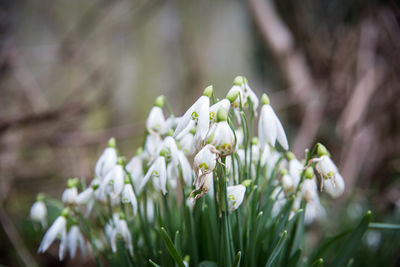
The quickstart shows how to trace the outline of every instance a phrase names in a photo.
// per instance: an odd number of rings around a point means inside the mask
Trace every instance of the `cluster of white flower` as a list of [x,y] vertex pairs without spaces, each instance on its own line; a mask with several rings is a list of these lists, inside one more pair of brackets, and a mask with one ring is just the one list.
[[[182,189],[187,189],[186,198],[192,201],[182,201],[193,206],[194,201],[207,194],[214,198],[214,181],[221,178],[226,181],[226,196],[229,212],[233,212],[243,203],[246,193],[254,183],[262,185],[271,180],[270,185],[274,187],[273,195],[276,199],[273,209],[276,215],[290,196],[295,196],[294,212],[301,208],[302,203],[306,202],[306,222],[310,223],[315,219],[324,215],[324,209],[320,203],[318,190],[324,188],[332,197],[337,197],[344,192],[344,182],[325,147],[318,144],[315,159],[309,152],[309,158],[298,160],[290,151],[285,131],[270,103],[268,96],[264,93],[261,99],[261,110],[258,117],[259,100],[248,84],[247,79],[242,76],[237,76],[225,99],[215,100],[212,85],[206,88],[203,95],[180,117],[176,117],[172,114],[165,118],[163,109],[167,102],[163,96],[157,98],[146,121],[147,132],[144,144],[127,164],[120,156],[114,138],[110,139],[106,148],[96,163],[94,178],[87,187],[78,179],[70,179],[62,196],[62,202],[66,208],[47,231],[39,248],[39,252],[45,252],[56,238],[60,239],[59,258],[63,259],[65,253],[68,249],[72,258],[76,255],[77,246],[81,246],[82,254],[88,245],[91,251],[103,247],[95,244],[100,240],[114,252],[117,251],[117,239],[121,240],[132,256],[134,252],[128,218],[134,217],[141,208],[145,209],[148,220],[153,220],[153,203],[169,192],[176,192]],[[84,237],[77,222],[81,215],[87,218],[103,216],[106,220],[102,235],[95,240],[90,233],[85,233]],[[31,209],[31,217],[46,226],[47,213],[44,199],[41,195]],[[92,213],[97,204],[107,210],[106,214]],[[224,168],[226,177],[216,177],[218,166]],[[258,126],[258,138],[253,133],[253,124]],[[251,120],[247,122],[246,113],[250,115]],[[258,124],[253,122],[253,118],[258,118]],[[273,177],[278,170],[277,180]],[[85,216],[80,212],[85,209]],[[124,208],[128,205],[131,211]],[[260,177],[265,177],[263,182]]]

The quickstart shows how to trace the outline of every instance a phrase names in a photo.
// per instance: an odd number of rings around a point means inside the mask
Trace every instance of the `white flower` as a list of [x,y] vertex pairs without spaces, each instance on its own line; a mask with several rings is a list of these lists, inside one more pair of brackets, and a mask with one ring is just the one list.
[[343,178],[340,174],[337,167],[334,162],[327,155],[323,155],[319,158],[313,161],[317,161],[316,168],[317,172],[321,175],[323,179],[322,184],[325,188],[328,194],[335,198],[339,197],[343,193],[345,189],[345,184]]
[[199,190],[203,191],[194,198],[197,199],[203,195],[208,192],[209,186],[209,181],[210,175],[216,166],[216,161],[218,152],[213,145],[208,144],[202,148],[197,154],[194,159],[194,164],[193,162],[195,173],[195,179],[194,184],[196,188],[191,194],[191,195],[195,193],[195,191]]
[[196,135],[203,140],[205,139],[209,128],[209,97],[203,95],[191,106],[179,120],[178,124],[174,133],[173,137],[177,139],[181,139],[185,135],[196,125],[197,125],[196,131]]
[[[262,106],[258,126],[258,135],[260,143],[262,149],[264,149],[267,141],[273,146],[275,146],[276,139],[285,150],[289,148],[285,132],[281,123],[274,111],[269,103],[267,103]],[[264,93],[263,98],[267,97]]]
[[121,197],[121,201],[124,203],[130,203],[132,206],[133,214],[136,215],[137,209],[137,200],[133,190],[132,185],[128,182],[129,183],[125,183],[124,189],[123,189]]
[[259,104],[259,101],[256,95],[249,86],[245,77],[241,76],[237,76],[234,80],[234,84],[228,92],[227,97],[230,101],[231,102],[233,107],[238,108],[242,103],[242,108],[245,108],[249,106],[249,98],[253,105],[253,111],[255,114]]
[[62,202],[66,204],[76,204],[77,202],[78,192],[76,187],[74,186],[75,187],[65,189],[62,195]]
[[38,250],[39,253],[45,252],[54,241],[56,239],[60,239],[61,241],[59,250],[59,254],[60,260],[62,260],[65,248],[66,236],[66,220],[65,216],[61,215],[54,222],[50,227],[45,234]]
[[37,200],[32,206],[30,211],[30,215],[31,219],[37,221],[41,222],[43,228],[45,228],[47,225],[47,210],[46,206],[42,200]]
[[284,174],[281,179],[282,188],[283,188],[285,192],[291,192],[295,190],[295,186],[293,181],[290,175],[288,174]]
[[180,139],[178,140],[179,146],[180,144],[181,149],[184,153],[188,155],[192,155],[195,153],[194,136],[193,134],[189,132],[189,133],[184,136]]
[[149,132],[153,134],[159,134],[164,130],[165,126],[165,119],[161,107],[155,106],[153,106],[150,112],[146,122],[146,127]]
[[342,195],[345,189],[345,184],[342,176],[338,173],[336,173],[336,174],[332,179],[328,180],[323,179],[323,185],[325,189],[325,190],[331,197],[336,198]]
[[159,190],[161,190],[164,195],[167,193],[166,188],[166,171],[167,173],[165,159],[163,156],[159,156],[151,166],[148,170],[145,176],[141,182],[138,192],[141,193],[144,187],[147,183],[150,178],[152,178],[154,187]]
[[294,158],[289,160],[289,174],[292,179],[293,179],[294,185],[295,186],[297,187],[301,177],[301,173],[304,167],[303,166],[299,160],[298,162],[298,160]]
[[70,257],[71,259],[75,257],[77,248],[79,245],[81,252],[82,256],[85,257],[85,244],[83,236],[77,225],[73,225],[69,230],[67,236],[67,246],[69,250]]
[[110,237],[112,251],[115,253],[117,251],[117,247],[116,242],[117,242],[117,238],[121,238],[125,241],[125,245],[128,249],[130,254],[133,256],[133,246],[132,241],[131,234],[127,225],[126,221],[120,218],[115,221],[115,225],[111,233],[111,239]]
[[144,150],[142,155],[143,159],[145,159],[151,161],[157,156],[157,152],[162,142],[160,135],[156,135],[150,134],[146,136],[146,138]]
[[135,156],[128,162],[128,163],[126,166],[127,171],[130,173],[132,179],[133,185],[134,183],[135,188],[139,188],[140,184],[144,174],[143,171],[143,162],[142,155],[140,154]]
[[208,143],[213,145],[218,151],[221,157],[222,156],[226,156],[232,154],[233,151],[235,147],[235,137],[233,132],[229,125],[226,121],[221,121],[216,123],[215,123],[210,130],[208,141]]
[[108,143],[108,146],[104,151],[98,160],[95,167],[95,172],[96,176],[102,178],[113,168],[117,161],[118,157],[117,152],[115,148],[115,139],[111,138]]
[[185,155],[182,151],[179,151],[178,154],[179,163],[181,167],[182,171],[183,179],[186,185],[190,185],[192,183],[193,177],[193,171],[188,160],[187,159]]
[[210,122],[210,124],[212,124],[217,121],[217,113],[220,107],[221,108],[226,109],[224,110],[228,113],[229,113],[230,105],[230,103],[228,99],[224,99],[220,101],[211,106],[209,110]]
[[168,162],[170,160],[176,165],[177,165],[179,160],[178,159],[178,151],[175,140],[171,136],[167,136],[163,141],[160,146],[158,150],[158,154],[164,156]]
[[101,184],[100,187],[101,192],[105,194],[105,195],[109,194],[113,198],[117,198],[121,193],[123,189],[125,173],[122,165],[120,164],[116,164],[107,174]]
[[235,210],[240,206],[243,201],[246,190],[246,188],[245,186],[240,184],[241,185],[232,186],[228,186],[227,189],[228,202],[229,210],[231,211]]

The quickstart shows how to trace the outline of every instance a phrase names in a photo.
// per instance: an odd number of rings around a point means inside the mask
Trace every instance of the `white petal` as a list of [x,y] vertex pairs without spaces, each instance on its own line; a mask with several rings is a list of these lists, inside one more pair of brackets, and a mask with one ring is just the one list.
[[151,110],[147,119],[146,123],[146,127],[149,132],[158,133],[159,133],[164,129],[165,125],[165,119],[161,108],[157,106],[154,106]]
[[98,160],[95,167],[95,173],[97,177],[103,178],[112,168],[116,163],[118,158],[117,153],[115,149],[110,147],[107,147],[104,151],[103,153]]
[[64,216],[59,216],[54,222],[48,230],[44,236],[40,246],[38,250],[38,252],[45,252],[56,238],[58,237],[56,236],[60,234],[62,235],[65,231],[66,224],[66,220]]
[[89,187],[87,188],[77,196],[76,200],[78,204],[83,205],[81,204],[86,204],[88,203],[90,199],[94,197],[94,192],[92,187]]
[[38,221],[43,221],[45,218],[46,220],[47,213],[47,209],[43,201],[36,201],[32,206],[30,211],[30,215],[32,219]]
[[[188,123],[192,120],[191,116],[193,111],[194,111],[197,104],[197,102],[195,102],[185,113],[179,120],[177,126],[173,135],[174,138],[178,138],[176,137],[187,127]],[[190,129],[189,130],[190,132]]]
[[263,143],[264,145],[265,139],[273,146],[275,146],[275,144],[277,136],[277,125],[275,119],[275,115],[270,105],[263,105],[262,109],[261,110],[260,120],[262,121],[260,123],[261,129],[258,130],[261,131],[261,135],[264,139],[259,141]]
[[203,97],[200,97],[197,103],[196,109],[198,110],[198,114],[199,116],[197,125],[196,134],[199,132],[200,136],[203,140],[206,138],[207,133],[209,129],[209,98],[205,96],[201,96]]
[[281,146],[286,150],[288,150],[289,147],[286,135],[282,125],[279,119],[274,112],[276,124],[277,130],[277,139]]
[[246,190],[246,187],[240,184],[241,185],[232,186],[228,186],[227,189],[227,194],[229,207],[230,211],[236,210],[241,204],[243,201]]

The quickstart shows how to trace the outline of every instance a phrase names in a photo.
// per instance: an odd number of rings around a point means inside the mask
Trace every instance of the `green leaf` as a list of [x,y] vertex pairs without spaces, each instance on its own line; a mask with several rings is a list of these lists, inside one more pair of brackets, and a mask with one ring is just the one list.
[[180,267],[185,267],[185,266],[181,257],[173,244],[171,239],[166,231],[164,227],[161,227],[161,234],[165,244],[171,256]]
[[396,224],[380,223],[369,223],[369,229],[373,229],[382,230],[386,229],[389,230],[400,230],[400,224]]
[[179,254],[181,253],[180,240],[180,235],[178,229],[175,233],[174,244],[176,249]]
[[297,220],[297,223],[295,227],[295,234],[293,242],[291,248],[290,257],[291,255],[292,257],[299,247],[301,241],[303,237],[304,230],[304,226],[305,210],[306,206],[304,202],[301,205],[302,209],[303,209]]
[[235,260],[232,266],[234,267],[238,267],[240,266],[241,256],[241,252],[239,251],[236,256],[235,259]]
[[315,267],[322,266],[324,261],[322,258],[319,258],[313,262],[311,266],[311,267]]
[[152,266],[156,267],[160,267],[161,266],[157,264],[150,259],[149,258],[149,262]]
[[265,266],[268,267],[272,266],[272,265],[281,251],[285,243],[287,234],[287,233],[286,229],[281,236],[277,244],[273,250]]
[[343,246],[341,248],[339,252],[338,250],[337,256],[332,263],[332,266],[344,266],[349,260],[352,255],[354,255],[355,250],[358,248],[362,238],[368,227],[371,217],[371,211],[368,211],[355,230],[348,237],[345,241]]
[[202,267],[218,267],[218,266],[215,262],[209,261],[203,261],[197,266]]

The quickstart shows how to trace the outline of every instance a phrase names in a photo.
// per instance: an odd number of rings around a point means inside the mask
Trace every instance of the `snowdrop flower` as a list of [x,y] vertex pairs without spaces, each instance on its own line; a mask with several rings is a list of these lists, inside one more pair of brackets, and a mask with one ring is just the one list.
[[192,130],[187,134],[180,139],[179,138],[178,142],[182,151],[187,155],[193,155],[195,152],[194,138],[195,128],[193,128],[193,132],[192,134]]
[[295,189],[295,184],[291,176],[289,175],[287,170],[286,169],[282,169],[281,172],[282,177],[281,178],[281,183],[282,187],[285,192],[293,192]]
[[167,162],[172,161],[174,165],[177,165],[179,160],[178,159],[178,149],[175,140],[171,136],[167,136],[163,141],[160,146],[157,154],[164,156]]
[[343,178],[340,174],[337,167],[334,163],[329,156],[329,152],[322,144],[318,144],[317,149],[318,154],[320,157],[312,160],[317,163],[315,167],[318,173],[323,179],[321,186],[325,187],[326,191],[331,197],[336,198],[340,196],[344,192],[345,188],[345,184]]
[[337,198],[342,195],[345,189],[345,185],[343,177],[338,173],[336,173],[336,175],[331,179],[333,180],[324,180],[323,183],[325,190],[332,198]]
[[293,153],[288,151],[287,156],[289,160],[288,166],[289,170],[289,174],[292,179],[293,179],[294,185],[295,186],[297,187],[298,183],[300,182],[301,174],[304,168],[302,163],[296,159]]
[[166,188],[166,183],[167,179],[166,174],[167,173],[166,166],[166,161],[164,156],[159,156],[151,166],[148,170],[145,176],[141,182],[138,192],[141,193],[144,187],[147,183],[150,178],[152,178],[154,187],[159,190],[161,190],[164,195],[167,193]]
[[217,114],[219,109],[222,108],[227,112],[225,113],[229,113],[230,105],[230,103],[228,99],[224,99],[220,101],[211,106],[209,112],[210,120],[210,124],[212,124],[215,122],[217,122]]
[[124,189],[123,189],[121,197],[121,202],[125,203],[126,204],[130,203],[132,206],[132,210],[134,215],[136,215],[137,211],[137,200],[133,190],[132,186],[129,181],[129,178],[126,178],[125,181]]
[[227,115],[228,117],[227,111],[223,108],[219,108],[217,115],[217,121],[210,130],[208,139],[208,143],[213,145],[217,150],[221,156],[226,156],[232,154],[233,150],[235,146],[235,138],[234,134],[232,130],[227,122]]
[[162,108],[164,104],[164,96],[158,96],[156,100],[154,105],[150,112],[146,122],[146,127],[148,131],[152,134],[160,134],[165,128],[165,119],[163,113]]
[[195,126],[197,126],[196,131],[196,137],[202,140],[206,138],[207,133],[209,129],[209,120],[210,122],[209,107],[210,102],[209,98],[213,92],[212,86],[208,86],[204,91],[204,95],[199,98],[185,113],[180,119],[173,135],[173,137],[177,139],[181,139],[185,135]]
[[213,145],[208,144],[202,148],[195,157],[194,160],[195,179],[194,184],[196,188],[191,194],[191,195],[195,193],[195,191],[201,190],[202,192],[200,194],[196,195],[195,199],[197,199],[203,195],[208,192],[210,182],[209,180],[212,175],[210,175],[216,166],[217,155],[218,151],[216,149]]
[[178,158],[181,169],[182,169],[182,173],[183,179],[186,185],[190,185],[192,183],[193,177],[193,171],[188,160],[185,155],[182,151],[178,151]]
[[43,228],[45,228],[47,225],[47,210],[46,206],[44,202],[44,196],[41,194],[39,194],[37,198],[37,200],[32,206],[30,210],[30,216],[32,220],[41,222]]
[[120,195],[123,189],[124,183],[125,172],[123,168],[123,159],[119,158],[117,163],[107,174],[102,182],[100,186],[100,189],[105,195],[110,194],[111,197],[115,199],[116,198]]
[[118,238],[122,238],[125,243],[125,245],[128,249],[132,257],[133,255],[133,247],[131,235],[123,214],[121,213],[115,223],[115,225],[111,233],[111,239],[110,237],[112,251],[115,253],[117,251],[117,247],[116,243]]
[[62,260],[64,255],[64,253],[66,246],[66,221],[67,223],[66,216],[67,218],[69,212],[68,208],[63,210],[62,214],[58,217],[50,227],[45,234],[41,243],[38,250],[39,253],[42,253],[46,251],[54,241],[56,239],[60,239],[59,256],[60,260]]
[[100,182],[98,178],[94,178],[90,185],[90,186],[80,193],[78,195],[76,199],[76,203],[80,205],[87,205],[86,212],[85,216],[88,216],[91,212],[96,200],[96,193],[98,193],[99,192],[98,187],[99,189]]
[[234,82],[232,88],[228,91],[227,98],[231,103],[233,107],[237,108],[241,106],[240,105],[241,103],[243,109],[249,106],[249,98],[253,105],[253,111],[255,114],[259,104],[259,101],[256,95],[249,86],[247,80],[244,76],[237,76],[234,80]]
[[286,151],[289,147],[285,132],[281,123],[274,111],[269,103],[269,99],[267,95],[263,93],[262,99],[263,107],[262,105],[258,126],[258,135],[261,147],[262,148],[266,147],[267,141],[274,147],[277,139],[279,143]]
[[126,166],[126,170],[130,173],[132,179],[133,185],[134,183],[135,188],[139,188],[141,181],[142,177],[144,176],[143,165],[143,160],[142,153],[143,151],[140,147],[137,151],[135,156],[130,160]]
[[63,203],[72,205],[77,203],[77,199],[78,193],[77,186],[79,182],[78,178],[72,178],[74,179],[69,179],[67,183],[67,189],[65,189],[62,195],[62,201]]
[[230,212],[237,209],[241,204],[243,201],[246,190],[246,188],[245,186],[240,184],[241,185],[229,186],[227,188],[228,204]]
[[77,225],[73,225],[69,230],[67,236],[67,245],[69,252],[71,260],[75,257],[78,246],[80,247],[81,254],[84,258],[85,256],[85,244],[83,236],[78,226]]
[[153,161],[156,156],[158,155],[157,152],[162,142],[161,137],[158,135],[154,135],[150,134],[146,136],[146,138],[143,154],[142,156],[144,160]]
[[98,160],[95,167],[95,172],[96,176],[102,178],[113,168],[117,161],[118,157],[117,151],[116,148],[116,142],[114,138],[112,138],[108,141],[108,145]]

